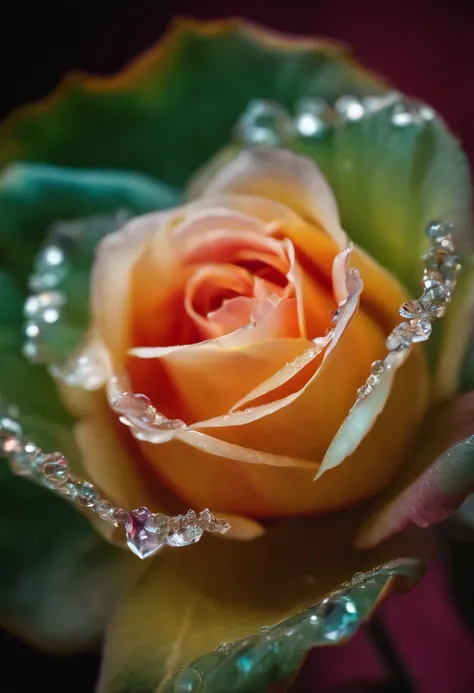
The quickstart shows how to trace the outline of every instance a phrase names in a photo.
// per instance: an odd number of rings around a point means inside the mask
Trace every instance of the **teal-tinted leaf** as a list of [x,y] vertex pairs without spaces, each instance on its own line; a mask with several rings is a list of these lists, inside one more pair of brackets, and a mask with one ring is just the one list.
[[178,199],[176,194],[166,186],[139,174],[123,172],[77,170],[37,164],[16,164],[4,170],[0,177],[0,256],[2,264],[11,266],[24,277],[31,272],[33,255],[38,249],[50,227],[56,222],[86,217],[98,214],[109,214],[121,209],[128,209],[133,215],[174,206]]
[[[70,649],[84,646],[98,639],[121,589],[129,577],[133,564],[125,553],[109,546],[95,533],[87,519],[65,501],[26,479],[13,477],[5,459],[0,459],[0,552],[2,569],[0,576],[0,624],[43,648]],[[72,438],[71,420],[61,406],[52,382],[42,367],[29,365],[20,355],[18,342],[21,294],[8,274],[2,273],[0,277],[2,296],[0,303],[0,391],[7,400],[18,406],[23,430],[45,451],[61,450],[73,464],[77,453]]]
[[[211,693],[264,693],[271,681],[290,678],[310,647],[334,644],[350,637],[361,621],[371,612],[385,592],[374,585],[354,603],[354,609],[345,611],[341,604],[315,623],[313,606],[356,572],[368,570],[399,556],[420,556],[421,544],[416,545],[421,536],[405,535],[370,552],[355,552],[351,545],[351,532],[361,522],[358,510],[329,517],[312,518],[280,524],[256,540],[249,542],[224,541],[210,537],[183,551],[172,549],[153,561],[121,603],[109,626],[99,687],[100,693],[148,693],[190,690],[176,685],[203,680],[202,690]],[[182,669],[191,666],[200,676]],[[237,643],[229,647],[218,647],[224,643]]]

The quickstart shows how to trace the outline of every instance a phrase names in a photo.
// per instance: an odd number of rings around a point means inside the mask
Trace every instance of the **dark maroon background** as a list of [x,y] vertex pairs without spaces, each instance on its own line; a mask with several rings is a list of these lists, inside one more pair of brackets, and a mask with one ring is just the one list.
[[[54,9],[52,3],[11,2],[0,9],[0,117],[16,106],[35,99],[49,91],[66,71],[77,69],[106,73],[117,69],[160,36],[173,16],[184,15],[205,18],[239,15],[284,31],[331,37],[350,44],[359,60],[378,71],[404,91],[425,100],[441,112],[462,141],[472,161],[474,157],[474,3],[470,0],[431,2],[427,0],[291,0],[276,7],[275,0],[244,0],[240,2],[147,0],[105,2],[68,0]],[[450,541],[441,561],[432,568],[427,579],[409,596],[393,598],[382,610],[383,623],[410,674],[414,693],[472,693],[474,689],[473,585],[474,581],[472,545]],[[94,654],[73,661],[57,660],[37,655],[5,636],[0,643],[3,664],[0,691],[18,693],[44,688],[51,693],[91,693],[98,659]],[[367,693],[387,678],[365,633],[345,648],[314,653],[301,675],[294,693],[330,692]],[[411,690],[398,679],[389,690],[395,693]]]

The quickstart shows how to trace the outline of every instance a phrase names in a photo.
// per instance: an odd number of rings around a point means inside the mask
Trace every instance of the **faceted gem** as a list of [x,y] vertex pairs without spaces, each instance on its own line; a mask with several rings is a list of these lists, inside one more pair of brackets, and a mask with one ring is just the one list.
[[442,284],[439,284],[432,286],[426,290],[420,300],[426,306],[430,306],[431,303],[445,303],[449,301],[451,297],[451,293],[450,289],[446,286]]
[[377,360],[371,364],[370,370],[372,375],[381,376],[383,373],[385,369],[385,365],[383,361],[381,360]]
[[68,500],[72,502],[76,500],[78,495],[78,486],[76,483],[69,481],[58,489],[58,492],[62,495]]
[[404,303],[401,307],[399,312],[402,317],[407,318],[414,318],[418,317],[424,313],[425,308],[420,300],[409,300]]
[[111,512],[113,507],[111,503],[105,500],[102,500],[95,503],[93,507],[94,512],[98,514],[101,519],[105,520],[109,520]]
[[288,112],[279,104],[270,100],[256,99],[249,104],[246,110],[240,119],[236,129],[236,133],[237,139],[246,144],[250,145],[277,146],[288,142],[294,137],[294,127],[292,119]]
[[432,240],[436,240],[446,236],[452,234],[454,230],[454,226],[450,222],[444,221],[432,221],[428,226],[426,232],[428,237]]
[[42,468],[42,472],[46,485],[51,488],[57,488],[65,484],[69,478],[69,474],[67,461],[63,456],[58,460],[56,460],[45,462]]
[[371,384],[367,382],[366,381],[357,391],[357,396],[360,400],[361,399],[367,396],[371,393],[373,388]]
[[125,525],[128,519],[129,515],[127,511],[121,508],[116,508],[111,511],[111,520],[115,527],[119,527],[121,525]]
[[457,256],[451,255],[442,263],[440,270],[444,280],[448,282],[454,282],[457,276],[461,269],[461,265],[460,260]]
[[359,624],[359,617],[356,605],[350,597],[346,596],[342,596],[335,601],[332,600],[323,607],[321,615],[325,622],[322,631],[324,639],[335,643],[351,636],[355,633]]
[[78,489],[78,502],[82,505],[86,507],[92,507],[98,499],[98,492],[93,485],[89,482],[81,482]]
[[59,462],[64,459],[63,455],[59,452],[51,453],[44,453],[40,451],[34,458],[32,464],[34,471],[35,471],[43,475],[43,471],[46,464],[49,463]]
[[198,521],[203,530],[216,533],[226,533],[230,528],[230,524],[224,520],[216,518],[207,508],[199,513],[199,517]]
[[413,342],[419,342],[426,341],[430,337],[432,330],[432,326],[429,320],[423,319],[416,319],[411,321],[412,333],[412,338]]
[[162,548],[166,543],[166,539],[167,529],[163,531],[153,532],[148,531],[145,527],[148,519],[152,514],[148,509],[143,507],[132,511],[129,515],[125,525],[127,545],[139,558],[144,559],[154,554]]
[[203,534],[203,528],[198,521],[194,511],[189,511],[185,515],[181,515],[176,518],[172,518],[169,523],[169,534],[167,538],[167,541],[170,546],[177,547],[189,545],[198,542]]
[[389,351],[394,351],[400,349],[405,349],[409,347],[412,341],[412,334],[410,325],[405,322],[400,324],[391,332],[386,341],[386,346]]

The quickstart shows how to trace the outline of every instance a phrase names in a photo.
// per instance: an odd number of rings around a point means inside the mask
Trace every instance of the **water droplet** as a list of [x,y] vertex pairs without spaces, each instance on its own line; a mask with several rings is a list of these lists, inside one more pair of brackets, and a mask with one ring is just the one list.
[[196,693],[201,689],[202,683],[202,677],[197,670],[190,668],[186,668],[175,677],[173,689],[173,693]]
[[365,113],[365,108],[363,104],[360,100],[353,96],[347,95],[349,96],[343,96],[338,99],[335,104],[335,110],[343,119],[351,121],[356,121],[363,117]]
[[327,130],[329,122],[331,118],[331,110],[327,102],[319,98],[305,98],[299,100],[296,105],[294,122],[296,130],[301,137],[308,138],[316,138],[322,136]]
[[251,102],[240,119],[236,129],[236,137],[245,144],[252,145],[277,146],[290,142],[294,135],[294,126],[290,115],[281,105],[276,102],[269,100],[258,99]]

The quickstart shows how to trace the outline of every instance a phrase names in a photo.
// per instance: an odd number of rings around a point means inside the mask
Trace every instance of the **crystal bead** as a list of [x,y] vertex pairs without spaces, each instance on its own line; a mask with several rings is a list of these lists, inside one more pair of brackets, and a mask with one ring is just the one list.
[[407,318],[415,318],[424,314],[425,308],[420,300],[409,300],[404,303],[401,307],[399,312],[402,317]]
[[381,360],[377,360],[371,364],[370,371],[372,375],[381,376],[383,373],[385,369],[385,365],[383,361]]
[[354,121],[358,120],[364,116],[365,112],[365,108],[363,104],[360,100],[353,96],[347,95],[349,96],[342,96],[335,102],[335,110],[339,116],[345,120]]
[[7,451],[10,467],[13,473],[20,476],[29,476],[33,471],[33,462],[39,450],[33,441],[20,439],[15,439],[16,441],[15,449],[10,452]]
[[169,533],[167,539],[169,546],[177,547],[189,545],[195,543],[201,539],[204,530],[202,526],[200,526],[194,511],[189,511],[185,515],[181,515],[176,518],[172,518],[169,523]]
[[436,243],[439,248],[442,249],[448,253],[453,253],[454,251],[454,245],[451,236],[444,236],[446,237],[441,237],[436,239]]
[[424,265],[427,270],[439,270],[441,266],[450,256],[448,252],[441,248],[437,247],[432,249],[422,257]]
[[87,507],[92,507],[98,499],[98,492],[94,486],[94,485],[89,482],[83,481],[85,482],[81,482],[78,488],[78,501],[82,506]]
[[127,544],[131,551],[142,559],[144,559],[154,554],[162,548],[166,543],[167,527],[165,531],[152,532],[148,531],[145,527],[146,522],[152,513],[146,508],[142,507],[131,512],[128,517],[125,527]]
[[389,351],[394,351],[400,349],[405,349],[409,347],[412,341],[412,334],[410,325],[405,322],[398,325],[390,334],[386,340],[386,346]]
[[354,586],[359,585],[364,582],[366,578],[366,574],[362,572],[356,572],[352,577],[351,581],[351,585]]
[[451,297],[451,293],[450,288],[442,284],[437,284],[428,288],[427,288],[420,300],[424,306],[428,306],[429,307],[431,303],[438,304],[442,304],[447,303]]
[[0,453],[8,454],[8,450],[13,445],[14,445],[19,436],[21,436],[22,430],[20,424],[13,419],[7,416],[3,416],[0,420]]
[[119,527],[121,525],[125,525],[128,519],[129,515],[127,511],[121,508],[114,508],[111,513],[111,520],[115,527]]
[[422,287],[426,290],[431,289],[443,284],[443,278],[441,272],[438,270],[429,270],[424,272],[422,283]]
[[215,533],[226,533],[230,528],[230,524],[223,520],[216,518],[207,508],[199,513],[198,521],[203,530]]
[[24,313],[26,317],[37,323],[41,323],[54,324],[59,318],[60,310],[66,302],[66,298],[64,294],[56,291],[46,291],[30,296],[26,301],[24,307]]
[[153,534],[159,533],[165,535],[168,533],[169,525],[169,519],[166,515],[159,513],[150,513],[146,519],[144,524],[144,528],[149,532]]
[[356,605],[352,599],[348,596],[343,596],[335,600],[330,602],[322,612],[321,616],[324,620],[322,631],[323,639],[333,642],[338,642],[353,635],[357,629],[359,624],[359,617]]
[[52,244],[43,248],[35,259],[33,275],[29,278],[29,286],[34,291],[40,291],[48,289],[53,289],[63,281],[67,275],[68,269],[63,250],[58,245]]
[[244,113],[239,120],[236,130],[236,135],[239,140],[245,144],[250,145],[260,145],[273,147],[287,143],[293,139],[295,133],[292,119],[288,112],[277,102],[266,100],[258,99],[251,102]]
[[460,258],[454,255],[448,255],[447,259],[443,262],[440,268],[441,275],[446,282],[454,282],[461,269]]
[[78,494],[78,486],[76,482],[69,481],[58,489],[58,492],[69,500],[73,502],[73,501],[77,500]]
[[298,101],[296,105],[294,122],[297,133],[304,138],[317,138],[323,135],[327,130],[328,124],[331,118],[331,109],[325,100],[318,98],[303,98]]
[[45,462],[42,467],[42,472],[44,479],[46,485],[51,488],[58,488],[65,484],[69,478],[69,474],[67,461],[63,456],[60,460],[49,461]]
[[414,343],[419,342],[426,341],[430,337],[432,330],[432,326],[429,320],[423,319],[416,319],[412,320],[410,324],[412,329],[412,339]]
[[436,241],[437,239],[445,237],[453,233],[455,227],[450,222],[444,221],[432,221],[428,226],[426,232],[427,236],[432,240]]
[[362,386],[358,388],[357,392],[357,396],[360,400],[361,399],[367,396],[371,393],[373,388],[372,384],[365,382]]
[[111,520],[111,512],[113,508],[112,504],[108,501],[104,500],[101,500],[93,504],[93,510],[98,514],[101,519],[106,520]]
[[43,474],[43,471],[46,464],[50,463],[61,462],[64,458],[61,452],[49,453],[44,453],[39,451],[37,455],[33,458],[32,464],[33,470],[38,473]]

